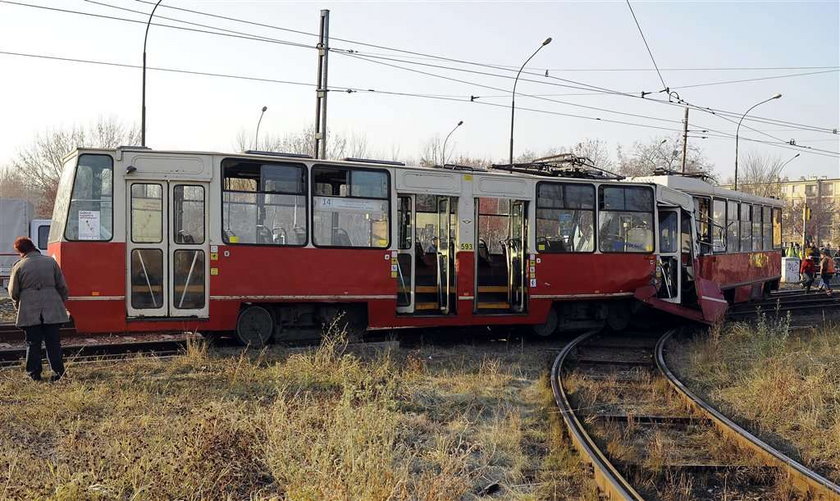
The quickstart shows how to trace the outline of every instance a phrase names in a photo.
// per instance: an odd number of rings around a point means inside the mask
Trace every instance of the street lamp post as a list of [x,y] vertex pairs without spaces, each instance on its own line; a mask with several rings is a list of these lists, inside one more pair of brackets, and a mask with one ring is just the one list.
[[509,162],[512,167],[513,164],[513,156],[514,134],[514,124],[515,102],[515,92],[519,77],[524,68],[527,64],[541,49],[552,41],[551,36],[542,42],[541,46],[537,48],[534,52],[523,64],[520,68],[516,76],[512,92],[511,113],[510,141]]
[[142,83],[142,99],[141,122],[141,146],[146,147],[146,107],[145,103],[146,99],[146,49],[149,29],[152,19],[157,8],[160,4],[162,0],[158,0],[151,12],[146,26],[144,39],[143,54]]
[[455,130],[463,124],[463,120],[462,120],[457,123],[457,125],[450,132],[446,137],[443,143],[441,156],[442,154],[442,166],[446,166],[446,161],[445,152],[446,144],[451,135],[455,132]]
[[783,96],[780,94],[775,94],[775,95],[756,104],[749,108],[742,116],[738,123],[736,130],[736,140],[735,163],[734,188],[736,191],[738,188],[738,156],[739,134],[740,127],[742,122],[749,112],[756,107],[762,104],[772,100],[781,98]]
[[261,112],[256,129],[254,145],[253,144],[253,149],[257,150],[260,124],[264,114],[267,110],[267,106],[263,106]]
[[779,173],[781,174],[782,169],[789,163],[801,155],[798,153],[782,164],[779,169]]

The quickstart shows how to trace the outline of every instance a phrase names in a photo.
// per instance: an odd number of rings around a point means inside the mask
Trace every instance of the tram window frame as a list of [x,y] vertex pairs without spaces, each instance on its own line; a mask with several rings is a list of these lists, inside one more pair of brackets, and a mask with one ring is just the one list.
[[[113,240],[114,234],[114,160],[111,155],[101,154],[86,153],[80,155],[73,169],[73,181],[70,185],[69,195],[66,201],[66,213],[62,219],[64,222],[62,234],[67,241],[92,243],[97,242],[109,242]],[[100,215],[99,227],[100,231],[100,238],[95,239],[85,239],[79,238],[78,223],[74,226],[68,224],[72,213],[74,209],[74,197],[76,193],[77,187],[76,183],[79,179],[79,171],[81,167],[87,167],[91,168],[94,166],[82,164],[89,157],[107,159],[109,165],[102,168],[100,172],[107,171],[110,175],[110,192],[107,200],[103,200],[100,194],[100,210],[98,211]],[[101,217],[103,204],[110,204],[110,217],[107,222],[111,226],[106,227]],[[103,228],[108,232],[107,238],[101,238]],[[71,229],[75,229],[75,237],[71,237],[69,233]],[[81,208],[75,212],[77,219]]]
[[[310,172],[311,194],[309,202],[310,206],[310,222],[313,246],[319,248],[369,250],[381,250],[390,248],[392,239],[392,183],[390,170],[374,168],[339,165],[322,163],[312,165]],[[319,243],[316,237],[317,230],[315,226],[315,220],[316,210],[324,210],[315,208],[317,198],[326,198],[386,201],[386,207],[383,212],[386,231],[384,244],[380,246],[364,245],[352,245],[352,239],[350,245],[338,245]],[[366,173],[381,173],[385,175],[384,197],[358,195],[353,182],[353,172]],[[317,182],[318,175],[323,174],[325,170],[346,171],[345,184],[338,186],[338,194],[319,193],[319,185],[326,184]]]
[[773,249],[782,249],[782,209],[778,207],[772,207],[772,225],[773,229],[772,246]]
[[[598,209],[597,214],[597,247],[600,253],[605,254],[654,254],[656,250],[656,220],[655,216],[656,206],[656,196],[652,186],[603,184],[598,185],[597,202]],[[611,213],[618,214],[646,214],[650,216],[648,223],[649,225],[650,248],[642,250],[604,250],[602,247],[604,241],[602,229],[602,215]],[[630,190],[646,190],[649,194],[650,209],[646,210],[627,208],[627,199],[625,194],[623,197],[623,207],[619,209],[617,208],[606,208],[606,204],[607,200],[604,193],[606,189],[627,191]],[[625,246],[628,244],[625,239]]]
[[[728,232],[727,225],[727,210],[728,204],[726,199],[718,198],[713,198],[712,203],[712,225],[713,229],[712,240],[712,252],[718,254],[727,253],[727,236]],[[723,207],[721,212],[722,220],[715,217],[716,211],[715,206],[717,203],[721,203]],[[718,232],[719,237],[716,242],[714,232]]]
[[763,213],[762,221],[763,233],[762,246],[763,250],[773,250],[773,237],[772,212],[772,207],[768,206],[762,206],[762,215]]
[[762,221],[763,219],[761,205],[753,204],[752,207],[752,251],[758,251],[762,250],[763,236],[763,225]]
[[[595,185],[587,183],[550,182],[539,181],[536,187],[535,236],[536,241],[545,236],[540,231],[540,220],[553,220],[553,218],[540,218],[541,211],[563,211],[568,212],[585,211],[590,213],[591,217],[590,223],[591,229],[591,250],[552,250],[547,245],[545,249],[540,249],[537,243],[537,252],[541,254],[592,254],[596,252],[598,236],[597,211],[598,197]],[[584,207],[582,203],[575,206],[567,203],[568,198],[565,190],[569,186],[579,188],[588,188],[591,193],[591,208]],[[559,199],[548,196],[543,196],[540,191],[545,187],[555,187],[561,190],[560,205],[546,206],[541,204],[550,199],[556,203]],[[578,222],[583,218],[578,218]]]
[[728,200],[726,213],[727,253],[735,253],[740,252],[741,248],[740,243],[740,204],[737,200]]
[[[712,235],[713,227],[713,203],[710,197],[693,196],[696,215],[697,236],[700,250],[700,254],[709,254],[713,252],[714,246]],[[704,206],[705,204],[705,218],[703,212]]]
[[[127,194],[129,198],[130,224],[128,230],[130,241],[135,244],[143,244],[150,245],[163,243],[164,238],[166,238],[165,229],[164,213],[167,205],[166,194],[166,188],[163,183],[150,181],[151,182],[138,182],[131,184]],[[145,218],[147,223],[153,222],[157,224],[156,233],[142,234],[141,227],[136,224],[144,218],[137,217],[141,211],[151,213],[156,213],[158,218]],[[139,200],[147,200],[159,202],[158,207],[144,210],[138,207]],[[156,197],[148,195],[148,188],[157,188],[158,196]],[[141,188],[142,186],[145,196],[135,196],[135,188]],[[142,239],[139,237],[147,235],[151,239]]]
[[[747,203],[742,202],[740,205],[739,217],[740,237],[740,246],[741,252],[750,252],[752,249],[752,205]],[[745,229],[749,231],[749,235],[745,235]]]
[[[221,212],[222,240],[229,245],[246,245],[266,247],[304,247],[309,244],[310,222],[308,192],[308,174],[306,164],[295,162],[271,161],[237,157],[227,157],[220,162],[221,178]],[[302,242],[295,243],[269,242],[244,242],[231,240],[225,229],[225,206],[233,202],[226,201],[226,193],[254,194],[256,202],[252,204],[247,202],[234,202],[238,205],[255,205],[257,209],[257,221],[259,218],[260,206],[265,206],[265,196],[281,196],[302,197],[301,203],[295,205],[301,207],[304,213],[301,219],[304,225]],[[296,190],[278,189],[266,190],[266,185],[281,178],[275,177],[264,171],[262,167],[286,167],[299,169],[299,185]],[[227,174],[228,170],[240,166],[256,166],[256,171],[249,176],[235,176]],[[253,182],[253,189],[228,189],[228,180],[239,179]]]

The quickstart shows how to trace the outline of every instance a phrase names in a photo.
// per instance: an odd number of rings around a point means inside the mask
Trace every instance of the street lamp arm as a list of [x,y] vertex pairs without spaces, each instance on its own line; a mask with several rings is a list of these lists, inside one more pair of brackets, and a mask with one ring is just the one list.
[[510,165],[513,165],[513,147],[515,103],[515,97],[516,87],[520,76],[525,67],[530,61],[542,48],[550,43],[553,40],[549,37],[527,58],[518,71],[515,78],[512,92],[511,109],[510,145],[509,160]]
[[442,166],[445,166],[446,164],[445,150],[447,142],[450,137],[455,131],[455,130],[463,124],[463,120],[462,120],[458,122],[458,123],[450,132],[446,137],[443,143],[442,147],[441,156],[442,156],[441,163]]
[[751,111],[758,106],[772,100],[781,98],[783,96],[780,94],[775,94],[775,95],[756,104],[749,108],[742,116],[738,123],[736,130],[736,140],[735,163],[734,185],[734,189],[737,190],[738,188],[738,159],[739,135],[740,127],[743,121],[750,111]]
[[142,83],[141,124],[141,146],[146,147],[146,108],[145,104],[146,92],[146,51],[148,35],[151,22],[157,8],[163,0],[158,0],[151,12],[146,26],[144,38],[143,51]]

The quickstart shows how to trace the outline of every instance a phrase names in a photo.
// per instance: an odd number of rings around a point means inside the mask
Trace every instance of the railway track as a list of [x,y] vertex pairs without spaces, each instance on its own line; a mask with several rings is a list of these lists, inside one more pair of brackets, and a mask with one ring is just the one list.
[[575,447],[592,467],[597,486],[608,499],[641,500],[777,500],[782,501],[803,500],[840,501],[840,487],[768,446],[707,405],[678,381],[665,363],[664,345],[673,330],[661,336],[651,333],[634,333],[634,337],[612,337],[590,333],[582,335],[567,344],[557,357],[552,368],[552,384],[554,395]]
[[840,292],[836,292],[831,296],[816,291],[806,294],[804,290],[792,290],[788,291],[775,292],[767,299],[734,305],[730,307],[727,313],[727,320],[743,320],[756,315],[759,310],[769,315],[785,314],[789,312],[793,315],[806,315],[810,314],[823,315],[821,313],[840,314]]

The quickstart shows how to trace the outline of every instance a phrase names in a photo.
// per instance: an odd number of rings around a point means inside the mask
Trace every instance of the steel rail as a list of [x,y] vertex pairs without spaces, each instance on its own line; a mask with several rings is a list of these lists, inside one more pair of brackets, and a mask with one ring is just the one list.
[[556,358],[551,371],[551,383],[556,403],[569,430],[574,445],[584,459],[592,464],[596,484],[607,496],[611,500],[643,501],[644,499],[621,474],[607,458],[584,428],[581,422],[576,415],[561,381],[561,370],[567,356],[577,345],[594,335],[598,331],[592,331],[579,336],[566,345]]
[[777,464],[788,473],[790,479],[794,486],[805,493],[809,499],[825,501],[840,501],[840,486],[785,455],[748,431],[718,411],[686,387],[669,368],[665,362],[664,355],[664,346],[675,331],[673,330],[664,334],[657,343],[655,350],[655,360],[658,368],[678,394],[693,408],[705,413],[722,433],[733,438],[740,444],[756,452],[773,464]]

